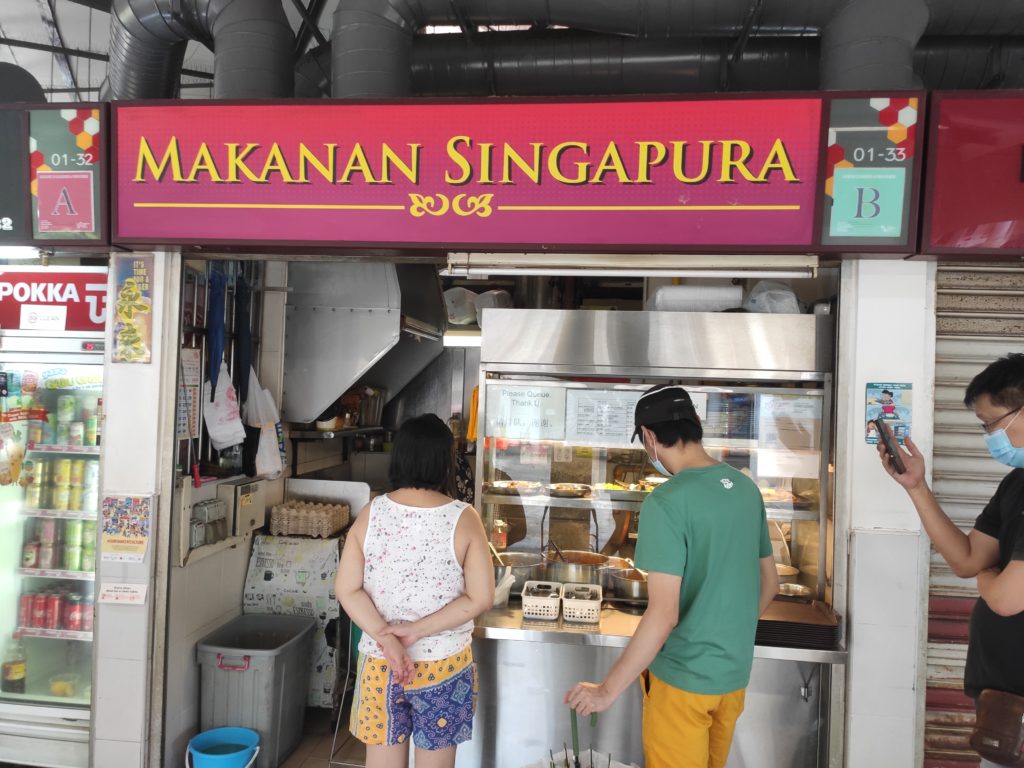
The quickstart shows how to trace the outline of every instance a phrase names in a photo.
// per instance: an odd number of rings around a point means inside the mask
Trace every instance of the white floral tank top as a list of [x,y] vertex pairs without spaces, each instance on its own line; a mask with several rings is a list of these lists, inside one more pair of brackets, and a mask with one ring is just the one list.
[[[383,494],[372,501],[363,549],[364,561],[363,588],[368,593],[380,614],[389,624],[414,622],[441,609],[465,593],[464,571],[457,558],[454,546],[455,528],[467,503],[457,501],[435,508],[410,507],[395,502]],[[421,639],[406,650],[413,661],[438,660],[457,654],[471,643],[473,626],[471,621],[452,629]],[[383,658],[382,649],[376,641],[364,633],[359,644],[359,651],[372,657]]]

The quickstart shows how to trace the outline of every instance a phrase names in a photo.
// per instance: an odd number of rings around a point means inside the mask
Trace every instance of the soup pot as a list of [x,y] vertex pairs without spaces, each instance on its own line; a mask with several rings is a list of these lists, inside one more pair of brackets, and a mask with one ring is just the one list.
[[526,581],[544,579],[544,563],[540,554],[512,552],[501,553],[501,565],[492,557],[495,569],[495,579],[497,584],[510,571],[515,577],[515,581],[511,589],[511,595],[520,595]]
[[546,578],[563,583],[601,584],[602,570],[608,559],[606,555],[594,552],[574,550],[561,550],[561,556],[555,551],[545,553]]

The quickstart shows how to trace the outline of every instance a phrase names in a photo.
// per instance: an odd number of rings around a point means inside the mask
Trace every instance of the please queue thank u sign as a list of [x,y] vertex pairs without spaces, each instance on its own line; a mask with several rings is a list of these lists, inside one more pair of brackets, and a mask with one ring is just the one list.
[[529,101],[318,103],[115,105],[115,240],[125,243],[312,245],[324,246],[625,248],[772,247],[808,246],[813,242],[822,109],[819,98],[762,98],[750,99],[536,102]]

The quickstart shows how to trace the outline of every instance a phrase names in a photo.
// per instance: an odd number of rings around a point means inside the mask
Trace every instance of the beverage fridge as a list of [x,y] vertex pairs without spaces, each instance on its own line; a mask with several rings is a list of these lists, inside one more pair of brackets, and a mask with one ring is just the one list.
[[[0,678],[0,762],[34,766],[88,767],[94,635],[94,611],[100,499],[100,461],[103,399],[103,306],[97,303],[88,320],[77,324],[65,309],[39,304],[35,315],[20,309],[20,326],[9,320],[0,331],[0,645],[3,663]],[[82,268],[73,272],[96,293],[105,294],[105,270]],[[62,317],[64,330],[39,330],[37,317]],[[0,295],[7,281],[19,279],[6,272],[0,274]]]

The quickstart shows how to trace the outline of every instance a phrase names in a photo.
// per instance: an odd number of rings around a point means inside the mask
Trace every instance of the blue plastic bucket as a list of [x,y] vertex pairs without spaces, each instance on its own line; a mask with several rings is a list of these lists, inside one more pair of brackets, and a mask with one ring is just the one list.
[[221,727],[202,732],[191,739],[187,747],[186,766],[193,768],[248,768],[254,764],[259,751],[260,736],[255,730],[238,727]]

